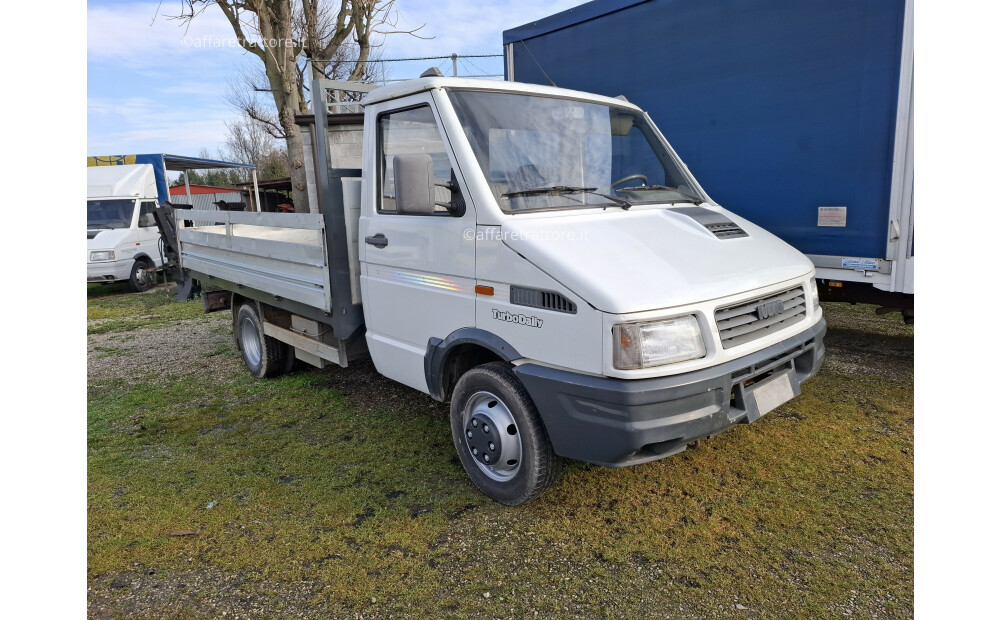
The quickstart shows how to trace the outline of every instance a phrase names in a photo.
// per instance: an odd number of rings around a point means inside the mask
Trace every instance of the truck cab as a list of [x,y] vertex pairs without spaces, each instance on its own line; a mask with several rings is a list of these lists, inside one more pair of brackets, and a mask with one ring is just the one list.
[[87,228],[87,251],[88,281],[105,283],[125,281],[134,292],[145,291],[155,283],[155,272],[162,264],[159,248],[160,235],[153,214],[157,206],[157,190],[153,167],[150,163],[129,165],[88,167]]
[[519,458],[489,460],[499,444],[480,441],[477,420],[488,428],[509,428],[510,406],[495,394],[454,398],[464,364],[448,365],[453,355],[492,357],[507,364],[535,407],[557,455],[610,466],[638,464],[683,450],[689,442],[740,422],[751,421],[792,397],[819,366],[824,328],[811,261],[783,241],[714,203],[643,111],[625,101],[552,88],[432,78],[381,88],[367,97],[362,209],[360,260],[368,348],[380,373],[459,406],[458,452],[495,486],[519,470]]
[[310,214],[216,214],[214,226],[177,230],[181,269],[226,291],[205,307],[232,307],[235,338],[250,372],[259,378],[287,371],[296,358],[320,366],[369,355],[379,373],[450,404],[452,438],[462,466],[479,489],[500,502],[519,505],[554,484],[563,458],[616,467],[640,464],[682,452],[690,443],[756,420],[797,395],[822,362],[825,327],[811,261],[783,241],[712,201],[644,111],[624,100],[551,87],[427,76],[372,90],[364,100],[360,153],[352,155],[338,148],[349,143],[321,105],[316,111],[310,143],[315,144]]

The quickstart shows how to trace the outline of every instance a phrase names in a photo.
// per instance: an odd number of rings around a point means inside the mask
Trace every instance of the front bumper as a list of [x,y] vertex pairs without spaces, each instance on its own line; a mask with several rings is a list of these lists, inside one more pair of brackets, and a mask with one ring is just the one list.
[[87,268],[88,272],[88,282],[99,282],[104,281],[109,282],[113,281],[128,280],[131,274],[132,260],[117,260],[111,261],[88,262]]
[[780,343],[744,357],[710,368],[674,376],[635,380],[595,377],[528,363],[516,367],[515,372],[531,396],[541,416],[555,451],[560,456],[611,467],[627,466],[659,459],[683,451],[691,441],[720,433],[738,423],[749,423],[760,417],[755,398],[749,396],[749,385],[783,373],[787,374],[795,397],[801,393],[800,384],[816,374],[824,356],[825,318],[813,327]]

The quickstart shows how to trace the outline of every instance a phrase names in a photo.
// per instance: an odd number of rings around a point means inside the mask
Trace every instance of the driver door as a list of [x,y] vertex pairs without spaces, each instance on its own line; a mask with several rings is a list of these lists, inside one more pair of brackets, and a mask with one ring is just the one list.
[[[432,96],[425,93],[376,111],[374,144],[369,144],[366,163],[371,164],[374,200],[367,200],[360,224],[359,242],[368,346],[376,366],[381,374],[424,392],[428,391],[424,370],[424,358],[431,338],[444,339],[455,330],[475,325],[475,210],[468,203],[464,215],[455,217],[444,206],[427,215],[403,214],[396,212],[393,158],[397,154],[422,153],[431,155],[437,202],[446,203],[463,194],[464,183],[449,143],[441,127]],[[444,187],[453,177],[458,182],[454,190]]]

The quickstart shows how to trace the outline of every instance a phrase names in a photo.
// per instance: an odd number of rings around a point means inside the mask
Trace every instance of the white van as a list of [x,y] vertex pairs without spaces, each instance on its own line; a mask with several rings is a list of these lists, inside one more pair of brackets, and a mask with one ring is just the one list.
[[160,237],[152,212],[157,206],[157,189],[153,166],[149,164],[125,165],[88,167],[87,230],[87,248],[88,282],[103,282],[127,281],[132,290],[138,292],[147,290],[155,283],[156,272],[162,265],[159,243]]

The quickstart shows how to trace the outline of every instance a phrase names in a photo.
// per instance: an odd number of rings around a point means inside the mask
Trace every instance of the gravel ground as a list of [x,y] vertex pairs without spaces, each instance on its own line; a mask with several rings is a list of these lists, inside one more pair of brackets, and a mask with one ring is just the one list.
[[113,332],[88,336],[88,385],[112,379],[133,380],[140,376],[154,380],[180,376],[229,374],[241,371],[243,367],[231,334],[231,316],[227,311],[207,315],[203,318],[179,321],[174,324],[120,332]]

